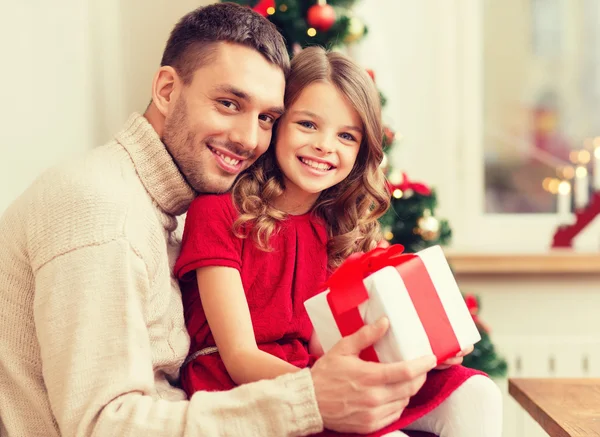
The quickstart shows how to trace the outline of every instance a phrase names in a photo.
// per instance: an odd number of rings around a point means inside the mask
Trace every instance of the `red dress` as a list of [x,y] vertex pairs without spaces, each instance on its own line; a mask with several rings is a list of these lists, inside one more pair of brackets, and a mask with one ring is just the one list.
[[[319,291],[327,277],[327,233],[322,221],[310,214],[291,216],[279,225],[270,242],[272,251],[266,252],[258,249],[251,238],[239,239],[232,232],[233,224],[238,215],[230,194],[200,196],[194,200],[187,214],[180,256],[175,265],[175,274],[180,280],[186,325],[191,338],[190,355],[215,344],[201,304],[195,274],[197,268],[208,266],[225,266],[239,269],[250,311],[256,340],[260,349],[302,368],[312,365],[314,358],[308,352],[308,342],[312,333],[312,326],[302,303]],[[469,377],[481,373],[461,366],[454,366],[447,370],[430,372],[422,389],[414,396],[398,421],[370,436],[379,436],[402,428],[435,408]],[[182,386],[189,396],[198,390],[221,391],[236,387],[217,352],[198,356],[181,368]],[[340,434],[327,430],[320,435],[340,436]]]
[[[301,368],[306,367],[312,363],[308,350],[308,342],[312,333],[312,326],[304,307],[304,301],[315,294],[326,280],[327,270],[327,233],[323,222],[310,214],[291,216],[279,225],[270,242],[272,251],[266,252],[257,248],[252,238],[239,239],[232,232],[233,224],[238,215],[230,194],[198,196],[192,203],[186,218],[181,252],[175,266],[175,275],[180,279],[186,325],[191,338],[190,355],[215,344],[201,304],[195,276],[195,269],[206,266],[225,266],[239,269],[251,316],[256,340],[260,349]],[[197,357],[182,368],[182,386],[189,396],[199,390],[226,390],[235,387],[218,353],[213,353]]]

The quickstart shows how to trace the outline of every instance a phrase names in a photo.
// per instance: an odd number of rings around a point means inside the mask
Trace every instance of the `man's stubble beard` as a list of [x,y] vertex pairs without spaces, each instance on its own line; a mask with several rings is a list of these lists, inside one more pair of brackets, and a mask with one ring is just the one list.
[[[204,168],[206,161],[198,160],[194,159],[195,148],[198,143],[197,138],[197,133],[191,132],[185,102],[182,96],[177,102],[172,115],[165,123],[163,135],[161,139],[167,150],[186,182],[199,194],[206,194],[224,192],[228,191],[231,184],[223,189],[216,187],[207,179],[208,175]],[[198,151],[197,154],[203,154],[212,153],[206,146],[204,150]]]

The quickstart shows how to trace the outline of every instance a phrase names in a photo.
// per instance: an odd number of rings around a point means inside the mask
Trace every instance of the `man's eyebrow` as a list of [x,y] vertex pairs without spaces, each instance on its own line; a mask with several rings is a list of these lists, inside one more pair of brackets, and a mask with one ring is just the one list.
[[285,112],[284,107],[280,106],[276,106],[278,107],[272,107],[268,109],[268,111],[277,114],[278,116],[282,116],[284,113]]
[[[247,102],[251,102],[255,99],[248,93],[239,88],[227,84],[216,86],[216,90],[222,92],[234,95],[238,98]],[[268,109],[267,111],[275,114],[279,116],[283,115],[285,111],[283,106],[276,106]]]
[[235,95],[237,97],[243,100],[249,101],[253,100],[249,93],[246,92],[234,86],[226,84],[222,84],[224,85],[219,85],[215,87],[216,90],[222,92]]

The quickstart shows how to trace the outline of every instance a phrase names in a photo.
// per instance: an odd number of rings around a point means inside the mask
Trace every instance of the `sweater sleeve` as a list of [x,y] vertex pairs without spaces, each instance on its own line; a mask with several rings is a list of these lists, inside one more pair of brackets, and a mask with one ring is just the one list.
[[188,273],[192,272],[201,267],[212,266],[221,266],[241,269],[241,260],[242,240],[234,235],[233,224],[238,215],[232,202],[230,193],[220,195],[201,195],[194,199],[187,213],[180,255],[174,269],[175,275],[180,279],[186,280],[190,279]]
[[146,437],[161,436],[204,436],[269,435],[286,436],[307,435],[322,430],[322,423],[317,409],[310,372],[306,370],[269,381],[263,381],[220,393],[199,392],[189,401],[170,401],[157,398],[148,328],[142,312],[143,298],[149,296],[149,283],[145,264],[125,239],[118,238],[101,244],[84,246],[51,259],[35,272],[34,318],[43,366],[43,377],[53,412],[63,437],[92,436],[99,437],[121,435]]

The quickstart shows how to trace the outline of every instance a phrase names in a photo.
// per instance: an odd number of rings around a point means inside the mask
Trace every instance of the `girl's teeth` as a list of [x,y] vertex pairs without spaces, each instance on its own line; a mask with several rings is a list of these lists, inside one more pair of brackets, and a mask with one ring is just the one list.
[[303,162],[313,168],[321,170],[329,170],[331,167],[329,165],[322,163],[318,163],[310,160],[302,159],[302,163]]

